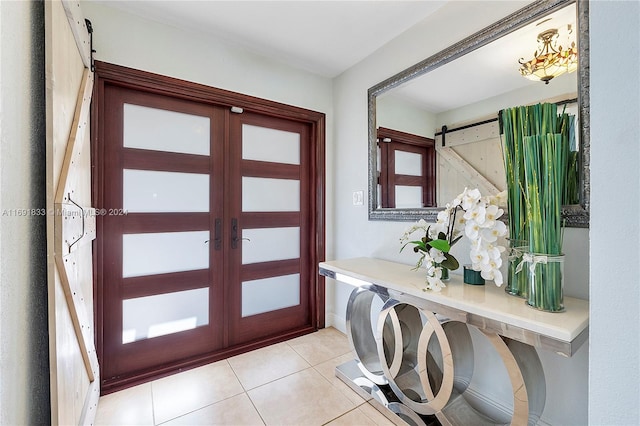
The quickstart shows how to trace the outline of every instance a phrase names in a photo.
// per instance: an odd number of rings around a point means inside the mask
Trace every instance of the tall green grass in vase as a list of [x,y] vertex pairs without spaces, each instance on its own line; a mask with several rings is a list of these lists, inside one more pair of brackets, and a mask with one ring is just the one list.
[[525,194],[527,217],[529,228],[529,252],[522,257],[529,270],[529,279],[528,304],[542,310],[555,312],[564,310],[563,302],[564,256],[562,252],[563,233],[562,206],[564,201],[569,151],[569,138],[568,133],[569,118],[565,113],[558,117],[556,104],[539,104],[528,107],[528,121],[537,128],[535,134],[524,137],[524,148]]
[[527,298],[528,292],[528,275],[524,273],[516,273],[516,268],[522,259],[522,248],[528,244],[529,232],[527,224],[524,184],[525,180],[523,151],[524,147],[524,137],[530,134],[529,123],[527,119],[527,109],[523,106],[501,110],[500,115],[502,142],[502,150],[506,176],[507,200],[509,240],[510,247],[506,292],[513,295]]
[[570,115],[565,119],[568,120],[567,126],[568,130],[568,146],[569,148],[567,160],[567,172],[564,205],[576,204],[580,203],[580,198],[579,185],[580,181],[579,174],[579,152],[576,145],[576,138],[575,131],[576,123],[575,116]]

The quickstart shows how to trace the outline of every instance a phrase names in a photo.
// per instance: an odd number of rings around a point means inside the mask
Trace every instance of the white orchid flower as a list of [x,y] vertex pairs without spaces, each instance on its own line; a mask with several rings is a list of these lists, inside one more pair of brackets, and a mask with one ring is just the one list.
[[430,263],[427,267],[427,276],[426,278],[427,284],[426,288],[437,292],[441,291],[441,289],[445,287],[444,283],[441,281],[442,271],[441,267],[435,267],[434,263]]
[[[507,231],[506,225],[498,219],[504,214],[504,210],[499,207],[506,203],[506,190],[496,196],[482,197],[478,189],[466,189],[450,203],[446,204],[446,208],[438,213],[435,224],[429,225],[423,218],[407,230],[401,240],[408,240],[413,232],[420,230],[428,233],[428,238],[437,239],[441,233],[445,234],[448,241],[454,241],[462,231],[468,237],[471,246],[470,255],[473,269],[481,272],[483,278],[494,281],[499,287],[503,282],[503,277],[499,269],[502,264],[501,256],[505,248],[497,243],[498,238],[506,235]],[[442,275],[442,268],[437,265],[445,261],[445,253],[431,246],[427,252],[421,252],[416,267],[426,269],[426,288],[437,292],[446,287],[441,279]],[[456,209],[461,209],[464,213],[456,214]],[[453,216],[455,216],[455,221],[451,222]]]
[[411,235],[412,234],[417,231],[420,230],[425,233],[429,226],[429,224],[423,219],[421,219],[413,225],[407,228],[404,233],[400,239],[401,242],[405,242],[408,241]]
[[445,223],[449,221],[449,214],[450,212],[448,208],[437,213],[437,223]]
[[434,278],[440,279],[442,275],[441,269],[440,267],[436,267],[434,263],[430,263],[426,268],[427,272],[427,276],[432,277],[436,277]]
[[[500,264],[499,266],[496,261],[492,259],[488,259],[488,262],[482,264],[482,268],[481,270],[482,272],[486,272],[488,274],[493,274],[493,271],[499,269]],[[488,279],[494,279],[492,278],[486,278],[483,274],[483,278]]]
[[491,260],[489,255],[487,251],[482,249],[477,249],[479,250],[472,250],[470,253],[471,260],[474,265],[484,265],[488,264]]
[[508,231],[507,227],[504,223],[500,221],[496,221],[496,223],[494,226],[495,233],[496,235],[501,237],[506,235]]
[[502,258],[501,257],[501,252],[500,247],[490,243],[484,247],[490,259],[494,260]]
[[471,209],[467,210],[463,216],[464,219],[468,221],[471,220],[475,221],[478,225],[482,225],[485,221],[486,215],[486,208],[480,204],[476,204]]
[[506,190],[504,190],[494,196],[489,196],[487,201],[491,205],[499,206],[500,207],[505,207],[507,204],[508,198],[508,194]]
[[480,191],[477,188],[470,191],[466,191],[466,192],[462,199],[462,208],[466,211],[472,208],[476,204],[480,201],[481,197]]
[[437,249],[432,247],[429,251],[429,255],[430,255],[433,262],[438,263],[438,264],[444,262],[446,258],[445,257],[443,252]]
[[474,221],[471,221],[471,220],[466,222],[465,229],[465,235],[471,240],[475,240],[478,238],[481,227]]
[[467,189],[465,187],[465,190],[454,199],[451,204],[453,208],[460,206],[462,202],[463,198],[466,193]]
[[440,292],[442,288],[446,287],[445,286],[443,282],[439,279],[432,277],[427,277],[427,289],[429,289],[435,292]]
[[485,243],[492,243],[496,241],[498,237],[495,235],[492,228],[481,228],[480,231],[481,237]]
[[494,220],[494,221],[498,219],[503,215],[504,211],[504,210],[495,205],[489,205],[486,209],[486,215],[487,219]]
[[486,280],[493,280],[497,286],[501,286],[503,283],[503,277],[501,271],[498,269],[489,269],[485,270],[481,270],[481,276]]

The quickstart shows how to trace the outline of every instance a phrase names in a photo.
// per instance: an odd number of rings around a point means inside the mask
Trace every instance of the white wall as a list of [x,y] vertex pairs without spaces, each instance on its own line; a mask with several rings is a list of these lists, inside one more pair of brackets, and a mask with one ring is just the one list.
[[[524,6],[527,2],[465,2],[448,2],[430,21],[417,25],[335,79],[334,88],[334,99],[336,123],[335,130],[335,232],[333,236],[335,250],[329,258],[344,258],[369,256],[411,264],[415,260],[410,253],[399,253],[399,237],[407,226],[407,222],[381,222],[368,220],[366,206],[352,206],[352,191],[363,190],[367,193],[367,92],[368,88]],[[543,365],[550,382],[543,421],[551,424],[582,425],[587,423],[588,345],[584,345],[572,359],[564,359],[551,353],[540,353]],[[566,264],[567,277],[566,292],[567,296],[588,297],[589,268],[588,259],[588,231],[583,229],[568,229],[565,234],[565,249],[569,254]],[[334,311],[330,314],[336,326],[344,331],[344,318],[347,299],[351,290],[350,286],[331,281],[335,289]],[[464,245],[459,244],[454,247],[454,254],[463,252]],[[458,18],[465,15],[464,21]]]
[[45,203],[44,25],[44,4],[40,2],[12,2],[0,1],[0,161],[0,328],[0,425],[46,424],[50,422],[49,360],[48,327],[47,319],[46,232],[45,216],[11,216],[23,209],[44,209]]
[[521,105],[527,105],[532,104],[546,100],[555,102],[577,97],[576,93],[577,83],[577,73],[565,74],[554,79],[552,84],[546,85],[530,86],[495,96],[477,103],[468,105],[457,109],[444,112],[437,115],[436,120],[439,126],[445,124],[450,128],[460,124],[496,117],[498,112],[503,109]]
[[257,55],[237,45],[196,32],[187,31],[152,21],[108,7],[96,2],[84,2],[82,6],[85,16],[93,23],[95,59],[207,85],[302,107],[330,114],[332,109],[331,92],[332,83],[330,79],[292,68],[267,57]]
[[390,96],[379,96],[376,101],[376,126],[388,128],[429,138],[433,138],[436,130],[436,123],[434,114],[422,109],[411,103],[398,97]]
[[[640,286],[637,270],[640,260],[640,153],[639,149],[640,121],[640,3],[636,1],[592,1],[590,13],[591,29],[591,161],[590,296],[590,323],[589,422],[594,425],[640,425]],[[612,267],[619,271],[612,276]]]

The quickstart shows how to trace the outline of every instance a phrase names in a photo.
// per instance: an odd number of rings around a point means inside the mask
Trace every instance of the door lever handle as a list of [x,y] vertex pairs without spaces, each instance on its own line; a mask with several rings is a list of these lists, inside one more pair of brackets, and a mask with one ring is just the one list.
[[237,249],[238,235],[238,225],[237,220],[236,218],[232,218],[231,223],[231,248],[233,249]]
[[222,226],[221,219],[217,218],[215,219],[214,234],[214,249],[217,250],[221,250],[222,246]]
[[237,219],[233,218],[231,223],[232,225],[231,246],[232,250],[237,248],[237,243],[240,241],[250,241],[250,239],[248,238],[238,238],[238,228]]

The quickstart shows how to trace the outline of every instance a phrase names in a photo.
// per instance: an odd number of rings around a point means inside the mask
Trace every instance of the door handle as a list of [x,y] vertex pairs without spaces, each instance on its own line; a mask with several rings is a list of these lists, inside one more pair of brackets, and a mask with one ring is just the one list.
[[248,238],[238,238],[238,226],[237,219],[233,218],[231,222],[231,248],[233,249],[237,249],[238,243],[238,242],[243,240],[250,241],[250,239]]
[[233,249],[237,249],[238,235],[238,225],[237,220],[238,219],[234,218],[231,221],[231,248]]
[[221,250],[222,246],[222,226],[221,219],[217,218],[215,219],[214,236],[214,249],[217,250]]

